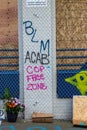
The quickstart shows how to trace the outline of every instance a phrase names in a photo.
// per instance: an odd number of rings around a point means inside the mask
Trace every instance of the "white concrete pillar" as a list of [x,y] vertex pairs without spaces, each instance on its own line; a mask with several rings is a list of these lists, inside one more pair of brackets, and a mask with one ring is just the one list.
[[[52,81],[56,81],[53,79],[56,78],[55,72],[56,68],[56,52],[55,54],[56,50],[55,37],[54,33],[56,33],[54,28],[56,28],[52,26],[56,24],[53,24],[55,18],[51,15],[53,15],[53,9],[55,9],[53,6],[55,2],[55,0],[22,0],[22,9],[21,7],[22,15],[22,28],[20,33],[22,33],[22,43],[20,43],[20,45],[19,49],[23,48],[23,50],[18,52],[22,53],[21,52],[23,53],[23,59],[20,59],[20,63],[23,75],[20,80],[21,81],[22,81],[24,85],[20,87],[24,88],[24,102],[26,106],[25,113],[25,119],[30,119],[33,112],[38,112],[53,113],[53,104],[52,95],[53,85],[56,84]],[[22,91],[21,94],[23,93]]]

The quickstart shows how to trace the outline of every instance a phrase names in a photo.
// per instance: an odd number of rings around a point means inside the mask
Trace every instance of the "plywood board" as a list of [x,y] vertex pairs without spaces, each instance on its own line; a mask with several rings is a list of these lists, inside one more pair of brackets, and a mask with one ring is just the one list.
[[[56,37],[57,49],[59,49],[64,48],[62,49],[71,48],[87,48],[87,43],[86,45],[87,39],[87,8],[87,1],[83,0],[56,0]],[[82,58],[79,58],[79,62],[78,59],[76,59],[74,60],[78,62],[74,62],[73,58],[71,61],[67,59],[67,60],[62,59],[62,63],[59,58],[57,61],[57,64],[77,64],[75,63],[81,64],[86,62],[86,58],[85,57],[84,62]],[[73,51],[72,57],[73,56],[79,56],[79,55],[83,56],[85,55],[86,57],[87,52],[87,50],[85,54],[85,51],[79,51],[77,54],[77,51]],[[56,69],[80,69],[80,66],[75,67],[77,66],[70,67],[72,66],[65,67],[63,66]],[[62,54],[64,57],[65,55],[67,56],[71,55],[71,52],[63,51],[62,50]],[[61,56],[61,54],[58,54],[57,52],[57,56]]]
[[87,96],[74,96],[73,99],[73,125],[87,125]]
[[[11,48],[11,45],[13,46],[13,44],[16,45],[16,48],[18,48],[18,11],[17,2],[18,4],[17,0],[1,0],[0,3],[0,49],[3,48],[1,49],[6,48]],[[8,44],[8,46],[5,45]],[[15,47],[12,47],[13,48]]]
[[[0,50],[3,49],[18,49],[18,1],[16,0],[0,0]],[[0,64],[4,64],[6,63],[7,65],[12,64],[18,64],[18,59],[16,60],[8,58],[9,59],[1,58],[0,59]],[[3,51],[0,52],[0,57],[5,56],[16,56],[17,58],[18,54],[19,53],[14,53],[14,55],[11,55],[13,54],[9,51],[6,51],[6,53]],[[0,70],[18,70],[18,67],[4,67],[0,66]],[[14,60],[14,62],[12,61]]]

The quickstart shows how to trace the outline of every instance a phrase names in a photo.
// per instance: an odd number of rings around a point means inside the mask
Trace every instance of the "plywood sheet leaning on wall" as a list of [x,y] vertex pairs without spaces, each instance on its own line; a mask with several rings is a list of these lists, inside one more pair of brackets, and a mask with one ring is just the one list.
[[73,99],[73,125],[76,125],[87,126],[87,96],[74,96]]
[[[8,66],[7,68],[7,66],[5,67],[4,65],[1,67],[0,65],[0,70],[18,70],[18,67],[16,66],[12,67],[14,66],[9,66],[11,64],[18,64],[18,1],[16,0],[0,0],[0,64],[5,64],[9,65]],[[7,51],[1,51],[3,50],[9,50]],[[15,51],[9,51],[11,50],[17,50]],[[13,57],[10,57],[11,56]],[[11,58],[8,58],[9,57]]]

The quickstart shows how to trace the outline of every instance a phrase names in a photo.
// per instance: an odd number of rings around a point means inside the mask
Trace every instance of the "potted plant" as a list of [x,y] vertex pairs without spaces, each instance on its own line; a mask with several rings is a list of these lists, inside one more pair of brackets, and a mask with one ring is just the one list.
[[7,114],[7,118],[8,122],[16,122],[17,116],[18,118],[18,113],[20,112],[24,112],[25,108],[25,105],[20,103],[19,99],[11,97],[10,99],[6,100],[4,104],[4,108]]

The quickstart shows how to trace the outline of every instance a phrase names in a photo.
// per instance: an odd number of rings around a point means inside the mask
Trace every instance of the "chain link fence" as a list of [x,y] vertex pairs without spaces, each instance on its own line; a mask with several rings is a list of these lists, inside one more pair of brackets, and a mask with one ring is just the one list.
[[56,10],[57,14],[56,18],[57,24],[57,46],[57,82],[58,90],[57,88],[58,97],[61,98],[72,98],[74,94],[75,95],[87,95],[87,31],[86,27],[87,19],[87,8],[86,4],[87,1],[83,0],[76,1],[74,0],[65,0],[59,1],[60,0],[56,1]]
[[15,97],[19,97],[19,65],[18,42],[18,1],[16,0],[1,0],[0,3],[0,98],[3,98],[4,91],[7,86],[10,89],[11,95]]
[[23,40],[24,66],[24,103],[27,104],[27,107],[25,111],[25,118],[27,119],[31,118],[30,115],[31,117],[30,113],[37,112],[48,113],[52,113],[52,70],[53,66],[52,57],[52,49],[53,45],[52,40],[52,26],[51,28],[52,22],[51,12],[52,14],[51,6],[52,8],[52,1],[48,0],[33,0],[35,1],[27,0],[28,1],[23,0],[22,3],[22,8],[23,26],[22,24],[23,30]]
[[[87,18],[87,14],[86,9],[87,11],[86,1],[84,0],[77,1],[73,0],[65,0],[59,1],[61,0],[56,1],[56,32],[57,38],[56,36],[57,42],[57,80],[58,90],[57,88],[58,97],[63,98],[72,98],[74,94],[75,95],[86,95],[87,90],[86,89],[86,72],[87,66],[86,68],[87,56],[87,45],[86,47],[87,40],[86,28]],[[19,97],[19,64],[18,43],[18,1],[16,0],[6,0],[2,1],[2,0],[0,2],[0,19],[1,17],[0,24],[0,79],[1,83],[0,88],[0,95],[3,95],[5,87],[9,87],[12,94],[12,96],[16,96]],[[39,18],[39,16],[33,13],[33,17]],[[83,88],[80,86],[84,86]],[[43,38],[44,34],[42,37]]]

